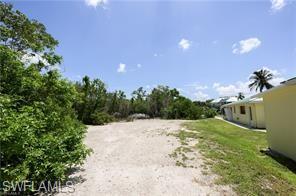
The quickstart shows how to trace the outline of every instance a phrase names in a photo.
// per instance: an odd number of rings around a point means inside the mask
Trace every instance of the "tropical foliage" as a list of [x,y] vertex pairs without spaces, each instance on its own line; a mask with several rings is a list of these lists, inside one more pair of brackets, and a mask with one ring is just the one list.
[[171,89],[166,86],[158,86],[148,93],[141,87],[132,93],[132,97],[128,99],[123,91],[108,92],[105,83],[98,79],[91,79],[86,76],[79,82],[74,83],[63,78],[59,72],[58,66],[63,58],[54,52],[58,42],[46,30],[45,26],[37,21],[28,19],[25,15],[18,11],[14,10],[10,4],[0,3],[0,109],[0,142],[1,146],[0,157],[0,172],[1,180],[16,181],[30,180],[35,182],[61,180],[67,179],[66,173],[71,167],[81,163],[91,151],[83,143],[86,128],[83,124],[104,124],[119,119],[127,118],[133,114],[141,114],[152,117],[175,119],[193,119],[213,117],[216,113],[206,105],[199,105],[184,97],[175,89]]
[[80,83],[76,83],[76,88],[80,95],[74,107],[76,110],[78,115],[78,119],[87,124],[104,124],[116,119],[124,119],[133,114],[144,114],[153,118],[182,119],[196,119],[208,117],[212,117],[216,114],[215,110],[211,109],[208,104],[203,106],[196,104],[189,99],[182,96],[180,94],[176,89],[171,89],[167,86],[159,86],[155,88],[149,93],[141,87],[134,91],[133,91],[131,99],[127,99],[123,91],[107,92],[105,84],[98,79],[90,80],[86,75]]
[[243,100],[245,97],[243,93],[241,92],[239,92],[237,97],[239,101],[240,100]]
[[[47,33],[45,27],[36,21],[30,20],[23,14],[18,11],[14,11],[11,5],[0,3],[0,75],[0,141],[1,145],[0,158],[0,170],[1,180],[16,181],[21,181],[28,180],[37,182],[55,180],[64,180],[68,169],[73,165],[81,164],[90,151],[83,143],[84,134],[86,130],[85,126],[76,119],[76,115],[73,109],[73,104],[78,95],[74,86],[68,81],[62,78],[59,73],[55,68],[61,61],[61,57],[55,54],[55,48],[59,42]],[[36,56],[41,57],[36,61],[32,62]]]
[[273,79],[273,75],[269,70],[265,69],[261,69],[261,70],[253,72],[253,73],[250,77],[251,84],[250,82],[249,87],[252,91],[254,88],[257,92],[259,90],[261,92],[265,89],[263,88],[269,89],[273,87],[273,85],[269,82]]

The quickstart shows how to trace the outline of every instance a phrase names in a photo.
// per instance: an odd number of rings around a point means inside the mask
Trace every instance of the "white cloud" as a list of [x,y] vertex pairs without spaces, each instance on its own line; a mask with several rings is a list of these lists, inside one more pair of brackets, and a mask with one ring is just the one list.
[[181,39],[179,43],[179,47],[183,49],[184,50],[188,50],[190,47],[191,46],[191,42],[189,40],[182,38],[184,39]]
[[250,38],[248,39],[242,40],[237,43],[233,44],[232,48],[233,50],[231,51],[235,54],[241,54],[248,53],[253,50],[257,48],[261,45],[261,41],[257,38]]
[[273,70],[267,67],[263,67],[262,69],[265,69],[269,71],[273,74],[273,79],[271,80],[270,81],[271,84],[275,86],[280,84],[282,82],[286,80],[286,78],[281,75],[283,75],[282,72],[281,72],[277,70]]
[[194,93],[194,95],[196,99],[196,100],[201,101],[206,101],[209,97],[209,95],[205,93],[204,93],[201,91],[196,91],[198,92]]
[[220,86],[220,83],[214,83],[213,86],[213,88],[216,88]]
[[21,60],[25,65],[29,65],[35,63],[33,64],[37,64],[39,61],[45,65],[48,66],[50,65],[47,60],[42,57],[42,54],[34,53],[29,53],[31,54],[26,54],[22,56]]
[[137,67],[140,68],[143,66],[141,64],[137,64]]
[[209,89],[207,85],[201,85],[200,83],[196,82],[193,83],[184,85],[184,86],[186,90],[182,89],[178,90],[183,94],[192,99],[198,100],[200,101],[204,101],[208,99],[209,97],[209,95],[204,93],[203,90]]
[[[250,83],[251,82],[247,79],[246,81],[237,81],[236,83],[227,85],[222,85],[219,83],[215,83],[214,82],[213,87],[217,92],[220,96],[235,96],[240,92],[244,93],[247,97],[248,96],[255,94],[257,92],[251,92],[248,86]],[[274,76],[270,83],[275,86],[279,85],[282,81],[286,80],[282,73],[280,71],[271,69],[267,67],[262,67],[262,69],[265,69],[271,72],[273,75]]]
[[202,85],[198,83],[190,83],[192,84],[188,84],[184,86],[191,87],[192,87],[196,90],[203,90],[208,89],[208,86],[206,85]]
[[86,5],[91,6],[95,8],[98,6],[105,6],[108,2],[108,0],[85,0]]
[[196,85],[195,88],[197,90],[203,90],[208,89],[208,86],[206,85]]
[[271,10],[275,12],[280,10],[284,8],[286,4],[286,1],[284,0],[272,0],[270,1],[271,3]]
[[122,63],[120,63],[117,70],[118,73],[122,73],[126,72],[126,65]]
[[49,63],[46,59],[41,56],[44,54],[38,53],[29,53],[31,54],[26,54],[22,56],[20,60],[27,66],[31,65],[32,64],[36,64],[40,62],[44,64],[44,65],[47,66],[48,71],[49,70],[61,70],[61,68],[59,64],[51,65]]
[[222,85],[219,83],[215,83],[213,84],[213,88],[216,90],[220,97],[221,96],[235,96],[240,92],[244,93],[246,95],[250,95],[251,93],[248,87],[249,81],[245,82],[239,81],[234,84],[226,85]]

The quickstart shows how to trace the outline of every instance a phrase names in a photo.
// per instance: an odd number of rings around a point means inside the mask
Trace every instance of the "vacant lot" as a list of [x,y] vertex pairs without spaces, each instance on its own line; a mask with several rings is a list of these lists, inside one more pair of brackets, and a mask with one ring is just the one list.
[[[93,149],[93,153],[86,161],[82,169],[78,171],[71,177],[77,181],[74,195],[208,195],[232,195],[234,194],[229,186],[214,185],[215,176],[209,173],[205,174],[202,167],[203,163],[202,158],[197,150],[193,155],[194,163],[191,167],[177,166],[175,157],[169,156],[181,145],[177,138],[171,135],[179,132],[184,121],[166,120],[138,120],[140,121],[114,123],[104,126],[91,126],[88,131],[86,140],[86,144]],[[191,144],[194,146],[197,141],[195,141]]]
[[[198,140],[199,142],[195,147],[206,159],[205,164],[206,168],[210,167],[212,171],[223,177],[216,182],[220,184],[231,184],[238,193],[245,195],[268,195],[272,194],[285,195],[296,195],[296,167],[294,162],[281,158],[276,158],[277,161],[261,151],[267,148],[266,135],[265,133],[255,132],[237,127],[222,121],[215,119],[211,119],[207,120],[204,120],[187,123],[186,126],[188,130],[183,130],[176,135],[180,140],[184,147],[189,143],[186,141]],[[184,156],[186,157],[186,152]]]

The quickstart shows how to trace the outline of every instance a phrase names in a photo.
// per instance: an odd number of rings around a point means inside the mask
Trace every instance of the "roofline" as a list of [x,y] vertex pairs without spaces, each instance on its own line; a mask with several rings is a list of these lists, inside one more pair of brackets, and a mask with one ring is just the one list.
[[257,101],[259,100],[250,100],[252,97],[248,98],[247,100],[243,100],[230,103],[222,105],[221,108],[223,108],[229,106],[240,104],[250,104],[263,103],[263,100]]
[[272,88],[260,93],[254,95],[249,98],[255,98],[257,97],[262,98],[263,96],[264,95],[274,91],[275,90],[285,87],[285,86],[296,85],[296,77],[292,78],[288,80],[281,82],[281,84],[277,86]]
[[291,85],[296,84],[296,77],[289,79],[285,81],[281,82],[281,84],[286,84]]

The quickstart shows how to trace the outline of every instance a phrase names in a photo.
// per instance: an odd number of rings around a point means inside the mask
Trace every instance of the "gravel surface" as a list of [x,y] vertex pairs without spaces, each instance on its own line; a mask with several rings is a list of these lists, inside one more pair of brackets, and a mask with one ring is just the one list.
[[[93,149],[93,153],[88,157],[83,166],[71,175],[72,180],[76,180],[75,192],[70,195],[83,195],[87,196],[104,195],[199,195],[235,195],[231,188],[227,186],[215,185],[213,182],[217,176],[210,174],[204,174],[202,167],[202,156],[197,152],[193,155],[197,157],[194,161],[195,168],[187,168],[180,166],[176,166],[176,160],[168,155],[181,145],[175,136],[168,136],[168,133],[178,132],[181,128],[181,124],[185,121],[175,120],[138,120],[133,122],[123,122],[113,123],[103,126],[89,126],[87,136],[85,141],[88,146]],[[60,193],[57,195],[69,195],[69,193]]]

